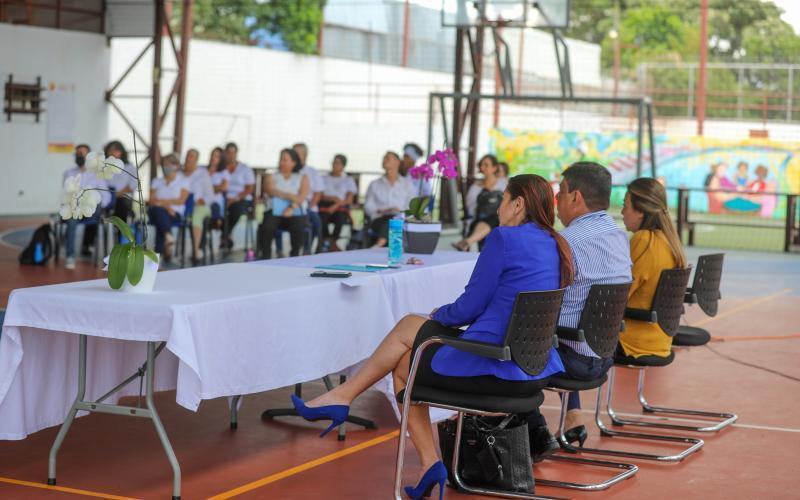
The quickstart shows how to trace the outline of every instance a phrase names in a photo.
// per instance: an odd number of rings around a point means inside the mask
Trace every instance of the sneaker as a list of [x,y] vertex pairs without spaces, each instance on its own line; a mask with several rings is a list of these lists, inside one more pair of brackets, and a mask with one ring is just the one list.
[[64,266],[66,269],[75,269],[76,265],[76,261],[74,257],[67,257],[65,261]]

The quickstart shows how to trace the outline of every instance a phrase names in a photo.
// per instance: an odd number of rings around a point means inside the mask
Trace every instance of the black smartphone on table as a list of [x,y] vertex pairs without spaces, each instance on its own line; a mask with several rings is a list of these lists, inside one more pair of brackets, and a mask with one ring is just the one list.
[[315,271],[310,274],[310,277],[333,278],[347,278],[352,276],[352,273],[347,271],[339,271],[333,270],[329,271],[319,270],[320,271]]

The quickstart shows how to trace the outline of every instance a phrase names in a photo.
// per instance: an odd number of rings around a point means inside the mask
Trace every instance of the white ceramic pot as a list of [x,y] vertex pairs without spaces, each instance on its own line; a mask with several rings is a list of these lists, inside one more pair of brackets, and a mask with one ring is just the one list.
[[[144,261],[144,268],[142,277],[137,285],[131,285],[126,276],[120,290],[121,291],[129,293],[149,293],[153,291],[159,266],[159,264],[152,261],[149,257],[145,256]],[[160,255],[158,254],[160,262]]]

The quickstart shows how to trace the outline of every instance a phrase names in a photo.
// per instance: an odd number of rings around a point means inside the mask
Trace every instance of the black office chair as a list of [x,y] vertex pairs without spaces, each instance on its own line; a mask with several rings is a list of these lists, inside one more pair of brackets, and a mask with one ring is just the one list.
[[[711,317],[716,316],[718,309],[718,303],[721,298],[720,286],[724,254],[710,254],[699,257],[695,271],[693,283],[691,288],[687,288],[684,300],[685,304],[697,304],[704,313]],[[673,339],[673,346],[684,347],[705,345],[711,338],[710,334],[706,329],[684,325],[680,325]]]
[[[558,326],[557,333],[559,340],[568,340],[588,343],[591,349],[602,358],[611,358],[616,350],[630,287],[630,283],[593,285],[586,300],[577,329]],[[634,464],[623,463],[567,456],[558,454],[547,457],[546,459],[622,470],[618,474],[602,482],[589,484],[541,479],[537,479],[538,484],[588,491],[604,490],[615,484],[636,474],[639,468]],[[546,390],[562,393],[560,419],[556,436],[565,452],[579,453],[580,449],[573,447],[564,435],[564,429],[567,412],[568,400],[565,393],[598,389],[606,382],[607,378],[604,373],[599,379],[584,381],[557,376],[551,377]]]
[[540,406],[544,399],[542,391],[537,391],[525,396],[511,397],[463,392],[453,392],[415,384],[418,365],[425,350],[432,345],[443,344],[462,351],[498,360],[513,360],[527,373],[533,375],[540,373],[546,366],[551,348],[554,344],[556,327],[564,292],[564,289],[550,291],[526,292],[518,293],[503,344],[499,345],[450,337],[432,337],[424,341],[417,349],[413,358],[406,388],[397,395],[398,402],[402,402],[402,413],[397,456],[394,494],[396,499],[404,498],[401,489],[402,475],[409,410],[411,405],[420,404],[452,410],[458,412],[452,464],[452,478],[459,490],[476,494],[515,498],[539,499],[548,497],[537,496],[533,493],[509,492],[465,485],[458,472],[461,439],[464,413],[486,416],[498,416],[530,412]]
[[[683,301],[691,268],[662,270],[650,310],[626,308],[624,317],[658,324],[667,335],[674,336],[677,330],[683,310]],[[616,431],[605,426],[600,417],[601,399],[601,391],[598,391],[595,421],[603,436],[650,440],[685,444],[689,446],[678,453],[664,455],[616,450],[593,449],[581,448],[580,452],[627,457],[665,462],[678,462],[702,448],[704,444],[703,440],[686,436],[664,435]],[[630,425],[676,429],[686,429],[686,427],[629,419],[622,419],[615,413],[612,404],[614,378],[616,367],[621,367],[641,370],[639,374],[638,391],[640,401],[645,407],[646,403],[643,395],[645,372],[648,367],[668,366],[675,359],[672,351],[668,357],[652,356],[643,356],[636,358],[617,355],[615,359],[615,366],[609,370],[606,407],[609,416],[613,425]]]

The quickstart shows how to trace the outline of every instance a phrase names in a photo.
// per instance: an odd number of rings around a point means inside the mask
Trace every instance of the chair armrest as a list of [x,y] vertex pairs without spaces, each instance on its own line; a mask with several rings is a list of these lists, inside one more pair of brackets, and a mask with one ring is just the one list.
[[585,335],[583,330],[569,327],[558,326],[556,333],[558,340],[567,340],[581,342],[586,342]]
[[647,322],[652,323],[657,323],[657,313],[654,311],[644,310],[640,309],[626,308],[624,313],[625,318]]
[[484,342],[467,340],[459,338],[449,337],[439,337],[442,343],[461,351],[471,353],[480,356],[504,361],[511,360],[511,354],[510,347]]

